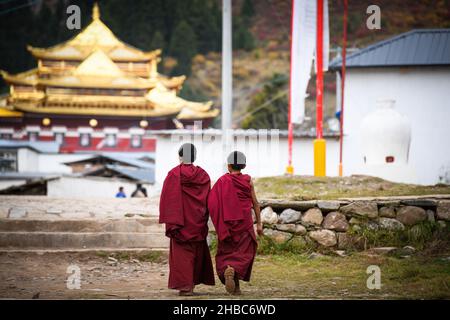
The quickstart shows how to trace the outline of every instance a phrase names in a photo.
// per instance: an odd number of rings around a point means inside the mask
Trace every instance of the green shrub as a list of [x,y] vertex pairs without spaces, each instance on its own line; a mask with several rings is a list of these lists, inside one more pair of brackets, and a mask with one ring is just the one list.
[[351,228],[349,232],[352,235],[359,236],[363,238],[368,248],[380,246],[395,246],[400,247],[408,245],[414,246],[418,249],[423,249],[426,245],[428,243],[435,239],[447,236],[448,238],[448,230],[440,230],[437,223],[427,221],[402,230],[391,230],[381,229],[375,230],[370,228],[364,224],[360,225],[360,229]]
[[307,241],[302,238],[298,237],[294,237],[288,241],[284,243],[277,243],[270,238],[271,237],[263,236],[259,237],[258,244],[258,249],[257,253],[262,255],[285,254],[296,254],[311,253],[317,249],[317,244],[311,241]]

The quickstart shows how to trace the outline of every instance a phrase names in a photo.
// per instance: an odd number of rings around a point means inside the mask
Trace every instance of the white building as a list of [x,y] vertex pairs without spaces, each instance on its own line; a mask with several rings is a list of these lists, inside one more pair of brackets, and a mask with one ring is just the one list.
[[[344,143],[343,175],[366,174],[381,177],[392,181],[425,184],[434,184],[440,182],[450,183],[450,29],[434,30],[415,30],[372,45],[348,56],[345,89]],[[228,149],[223,151],[221,130],[209,129],[205,130],[163,130],[146,132],[146,138],[156,138],[155,167],[155,188],[160,187],[168,171],[178,163],[177,149],[185,142],[193,142],[198,150],[197,164],[204,168],[214,181],[226,172],[225,161],[227,154],[233,150],[243,151],[247,156],[247,167],[244,171],[254,177],[278,176],[285,173],[287,163],[288,147],[286,131],[236,130],[232,133],[234,143]],[[47,172],[70,173],[70,168],[63,163],[89,158],[90,154],[59,154],[51,150],[45,150],[45,146],[30,142],[4,141],[0,145],[0,172],[2,167],[21,173],[32,172]],[[295,135],[293,149],[293,164],[296,175],[314,175],[313,137],[303,133]],[[339,141],[336,135],[327,135],[326,176],[338,176]],[[52,195],[61,195],[62,190],[69,190],[71,185],[78,185],[81,180],[67,177],[49,182]],[[330,65],[330,69],[340,72],[341,61],[335,60]],[[85,190],[79,187],[77,192],[84,196]],[[379,109],[380,101],[384,101],[385,108]],[[110,194],[118,185],[111,184]],[[99,178],[94,185],[99,187],[101,183]],[[14,163],[16,167],[12,170],[7,168]]]
[[[398,182],[425,184],[450,183],[450,29],[433,30],[415,30],[372,45],[348,56],[345,89],[344,137],[343,163],[344,175],[367,174]],[[224,162],[228,153],[222,150],[221,134],[220,130],[186,131],[165,130],[152,132],[157,139],[156,148],[155,181],[160,184],[169,170],[178,163],[177,150],[183,142],[193,142],[198,148],[197,164],[207,170],[213,181],[225,172]],[[281,175],[285,173],[288,152],[286,132],[271,133],[279,138],[270,139],[268,132],[236,130],[233,134],[234,149],[242,151],[247,155],[248,166],[244,171],[255,177]],[[313,137],[301,134],[294,137],[293,154],[294,174],[313,175]],[[339,140],[335,137],[327,137],[327,176],[338,176]],[[340,72],[341,61],[335,60],[330,65],[330,69]],[[260,140],[264,135],[269,138]]]
[[[179,164],[178,150],[183,143],[189,142],[194,144],[197,149],[197,159],[195,163],[207,171],[213,181],[226,172],[225,160],[230,151],[237,150],[244,152],[247,159],[247,167],[243,172],[255,177],[279,176],[285,174],[288,161],[288,145],[287,132],[278,130],[234,130],[232,134],[233,141],[227,150],[223,150],[221,130],[212,129],[204,130],[164,130],[151,132],[157,140],[156,145],[155,170],[155,183],[160,186],[170,169]],[[294,173],[300,175],[314,175],[313,136],[296,134],[293,143],[293,159]],[[337,135],[325,135],[327,142],[327,175],[334,176],[338,174],[339,141]]]
[[[414,30],[375,44],[347,56],[346,63],[347,68],[344,97],[344,140],[343,163],[344,175],[363,173],[382,177],[389,180],[404,182],[415,182],[421,184],[434,184],[440,182],[450,183],[450,29],[439,29],[435,30]],[[364,126],[366,117],[374,113],[380,100],[395,100],[394,110],[398,113],[392,117],[400,119],[399,114],[405,120],[398,120],[397,128],[404,127],[404,121],[408,122],[410,127],[410,146],[407,139],[397,139],[399,135],[407,135],[405,131],[386,130],[386,122],[391,120],[391,113],[387,112],[385,121],[371,122],[371,129]],[[368,152],[379,152],[376,163],[364,163],[364,154]],[[392,155],[400,150],[408,150],[406,162],[399,157],[392,159]],[[330,65],[330,69],[341,72],[341,60],[335,60]],[[378,141],[396,141],[382,150],[376,146]],[[372,137],[368,136],[368,131],[372,132]]]
[[[123,187],[127,197],[133,192],[138,182],[146,188],[149,196],[153,196],[157,190],[153,186],[154,173],[153,164],[137,159],[146,157],[153,159],[154,155],[152,152],[146,153],[78,153],[72,154],[60,153],[60,147],[58,142],[36,141],[0,140],[0,191],[7,191],[13,194],[23,194],[30,190],[31,194],[43,194],[53,197],[98,197],[113,198],[119,187]],[[110,160],[110,164],[95,167],[85,166],[86,174],[79,172],[73,172],[70,163],[75,164],[80,163],[79,168],[82,168],[83,163],[106,157]],[[102,176],[102,171],[109,170],[107,177]]]
[[78,154],[60,153],[60,146],[58,142],[38,141],[1,140],[0,141],[0,173],[5,172],[34,173],[72,173],[71,168],[63,164],[66,162],[84,159],[91,155],[79,153]]

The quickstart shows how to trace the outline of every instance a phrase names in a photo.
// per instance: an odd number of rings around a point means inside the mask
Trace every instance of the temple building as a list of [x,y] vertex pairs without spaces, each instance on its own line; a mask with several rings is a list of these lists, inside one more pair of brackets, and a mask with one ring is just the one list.
[[220,112],[212,106],[212,102],[199,103],[185,100],[177,96],[185,80],[185,76],[167,77],[157,72],[157,66],[160,61],[161,50],[145,52],[120,41],[101,20],[98,7],[95,3],[91,23],[72,39],[49,48],[37,48],[28,46],[29,51],[37,61],[37,68],[14,75],[4,71],[0,72],[10,89],[9,95],[0,98],[0,139],[12,139],[36,141],[58,141],[61,145],[61,152],[87,151],[91,150],[108,151],[153,151],[155,142],[144,134],[146,130],[185,128],[193,127],[195,121],[201,120],[203,128],[209,126],[213,118]]

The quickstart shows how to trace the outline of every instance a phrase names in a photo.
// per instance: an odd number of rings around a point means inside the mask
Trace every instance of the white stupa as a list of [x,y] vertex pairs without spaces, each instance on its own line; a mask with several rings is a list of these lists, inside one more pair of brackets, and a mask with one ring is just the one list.
[[402,182],[415,183],[417,180],[416,175],[414,170],[408,161],[411,138],[411,124],[407,117],[394,110],[395,100],[378,100],[376,109],[365,116],[362,121],[360,130],[361,136],[363,161],[362,172],[364,174],[380,177],[384,179],[396,182]]

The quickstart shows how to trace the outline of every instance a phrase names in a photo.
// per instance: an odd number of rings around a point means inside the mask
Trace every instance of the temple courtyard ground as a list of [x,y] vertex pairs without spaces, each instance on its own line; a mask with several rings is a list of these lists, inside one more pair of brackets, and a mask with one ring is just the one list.
[[[243,296],[235,297],[226,294],[222,285],[218,283],[213,287],[201,285],[196,287],[197,295],[187,299],[228,299],[233,298],[256,299],[429,299],[450,299],[450,252],[430,249],[405,258],[376,253],[368,251],[350,254],[344,257],[314,253],[271,255],[259,255],[256,260],[251,282],[242,286]],[[175,291],[167,289],[168,268],[167,253],[163,252],[44,252],[38,253],[4,252],[0,254],[0,298],[6,299],[179,299]],[[367,280],[369,276],[366,269],[371,265],[379,266],[381,273],[381,289],[368,289]],[[67,289],[68,269],[70,265],[78,265],[80,272],[80,289]]]
[[[180,299],[176,291],[167,289],[168,270],[167,253],[160,241],[149,243],[143,242],[141,248],[153,248],[154,250],[127,250],[126,246],[113,246],[118,243],[127,243],[137,235],[152,234],[153,239],[165,239],[163,226],[157,224],[158,198],[142,199],[65,199],[36,196],[1,196],[0,201],[0,230],[4,244],[0,249],[0,299]],[[420,243],[407,243],[417,248],[412,254],[395,254],[371,250],[359,252],[349,250],[342,252],[331,250],[322,251],[307,247],[301,252],[293,252],[288,248],[281,252],[260,239],[260,249],[254,265],[251,283],[242,284],[243,295],[238,297],[226,294],[223,286],[217,278],[215,287],[199,285],[196,289],[197,295],[183,299],[413,299],[450,299],[450,238],[446,237],[428,237]],[[255,184],[258,197],[261,201],[265,199],[288,200],[333,199],[357,197],[386,197],[393,196],[450,195],[450,185],[425,186],[397,184],[373,177],[357,176],[340,178],[293,177],[264,178],[256,180]],[[367,282],[372,274],[367,272],[370,266],[379,267],[381,284],[380,289],[368,289]],[[80,288],[74,281],[74,270],[79,270]],[[100,243],[111,252],[92,248]]]

